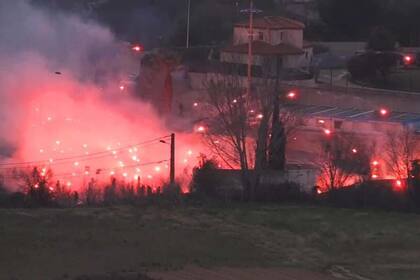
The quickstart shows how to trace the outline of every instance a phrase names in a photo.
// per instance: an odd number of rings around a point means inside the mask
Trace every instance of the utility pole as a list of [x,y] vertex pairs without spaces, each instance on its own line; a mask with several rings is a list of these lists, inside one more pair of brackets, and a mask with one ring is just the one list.
[[190,24],[191,8],[191,0],[187,0],[187,26],[186,43],[186,48],[188,49],[190,46]]
[[252,88],[252,72],[253,52],[254,22],[254,13],[259,13],[263,11],[259,10],[258,10],[254,8],[254,1],[250,0],[250,7],[249,9],[241,10],[241,13],[249,13],[249,17],[248,44],[248,60],[247,65],[248,69],[247,78],[247,96],[250,97]]
[[173,132],[171,135],[171,149],[170,154],[171,152],[170,159],[170,185],[173,186],[175,185],[175,135]]
[[253,56],[252,52],[253,36],[253,22],[254,18],[253,13],[254,13],[253,0],[250,0],[249,21],[248,50],[248,69],[247,73],[248,77],[247,84],[247,96],[249,99],[251,95],[252,83],[252,64]]

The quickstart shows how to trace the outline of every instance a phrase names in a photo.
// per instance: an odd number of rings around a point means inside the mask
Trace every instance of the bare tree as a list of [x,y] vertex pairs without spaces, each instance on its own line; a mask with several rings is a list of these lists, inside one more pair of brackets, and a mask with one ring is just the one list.
[[209,111],[210,115],[209,120],[209,128],[206,136],[208,144],[215,152],[230,167],[239,166],[241,170],[242,183],[245,188],[245,193],[249,199],[252,199],[258,186],[261,172],[267,165],[267,153],[270,125],[269,123],[272,117],[272,109],[273,99],[277,96],[271,81],[267,79],[260,79],[258,85],[253,92],[252,96],[247,96],[244,89],[243,82],[239,76],[233,75],[214,74],[206,82],[206,86],[208,94]]
[[385,162],[388,169],[399,179],[404,180],[409,179],[412,171],[412,162],[417,158],[419,145],[418,138],[415,133],[412,129],[408,127],[404,127],[401,131],[392,131],[388,132],[386,138],[384,146],[385,156]]
[[36,206],[48,206],[51,204],[53,196],[54,186],[52,179],[53,177],[53,173],[51,169],[45,169],[47,168],[40,169],[37,167],[32,167],[34,168],[18,169],[12,171],[13,177],[17,182],[22,190],[26,195],[28,202]]
[[332,190],[345,186],[353,181],[356,182],[366,180],[370,174],[370,157],[373,153],[373,146],[369,146],[360,139],[353,135],[347,134],[335,134],[333,135],[329,135],[322,143],[321,156],[318,165],[321,173],[320,180],[322,187]]

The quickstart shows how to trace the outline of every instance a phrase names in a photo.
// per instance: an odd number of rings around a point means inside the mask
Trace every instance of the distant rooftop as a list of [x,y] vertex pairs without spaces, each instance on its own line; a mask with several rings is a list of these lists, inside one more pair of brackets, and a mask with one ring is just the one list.
[[333,118],[351,121],[356,121],[361,122],[365,121],[384,122],[392,123],[409,124],[415,124],[420,123],[420,114],[416,113],[412,113],[398,112],[390,111],[388,116],[384,117],[379,115],[378,111],[372,110],[363,110],[352,108],[342,108],[325,106],[305,105],[289,104],[284,107],[286,110],[309,117],[316,117]]
[[[254,19],[254,28],[259,29],[304,29],[305,25],[301,22],[291,19],[279,16],[267,16],[263,17],[258,17]],[[235,27],[248,27],[249,25],[249,20],[245,20],[247,21],[240,22],[235,24]]]

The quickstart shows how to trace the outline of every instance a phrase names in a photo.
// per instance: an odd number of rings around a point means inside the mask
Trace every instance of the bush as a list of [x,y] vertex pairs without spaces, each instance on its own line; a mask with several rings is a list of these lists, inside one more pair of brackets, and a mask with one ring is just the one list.
[[221,196],[218,189],[220,185],[221,181],[216,175],[215,177],[215,171],[218,169],[216,161],[204,159],[199,167],[195,168],[193,172],[192,186],[191,188],[194,193],[210,197],[216,197]]
[[350,73],[353,80],[365,82],[371,82],[375,83],[382,82],[386,81],[393,68],[396,67],[400,58],[397,54],[390,52],[381,52],[379,53],[370,51],[360,55],[355,56],[350,59],[348,63],[348,70]]
[[335,189],[323,195],[323,200],[330,205],[337,207],[354,208],[373,208],[389,210],[407,210],[409,207],[409,202],[406,193],[393,190],[392,183],[380,181],[378,182],[366,182],[362,184],[346,188]]

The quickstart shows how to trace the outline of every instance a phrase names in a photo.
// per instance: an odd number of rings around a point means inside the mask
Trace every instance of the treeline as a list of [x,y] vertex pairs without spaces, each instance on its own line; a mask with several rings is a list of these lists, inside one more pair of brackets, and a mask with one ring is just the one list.
[[[76,13],[84,17],[97,20],[107,26],[122,39],[130,41],[138,41],[144,43],[147,47],[164,46],[185,46],[187,7],[187,0],[54,0],[31,0],[35,5]],[[396,36],[396,40],[405,45],[414,45],[419,44],[420,34],[418,29],[420,8],[420,1],[410,0],[315,0],[312,7],[319,10],[321,22],[309,22],[306,37],[313,40],[354,40],[358,41],[367,39],[372,30],[379,25],[388,29]],[[232,24],[245,17],[240,11],[249,5],[249,0],[191,0],[191,44],[196,45],[207,45],[224,43],[230,40],[232,31]],[[255,5],[262,10],[264,15],[281,15],[294,16],[287,12],[283,3],[288,1],[274,0],[256,0]]]

